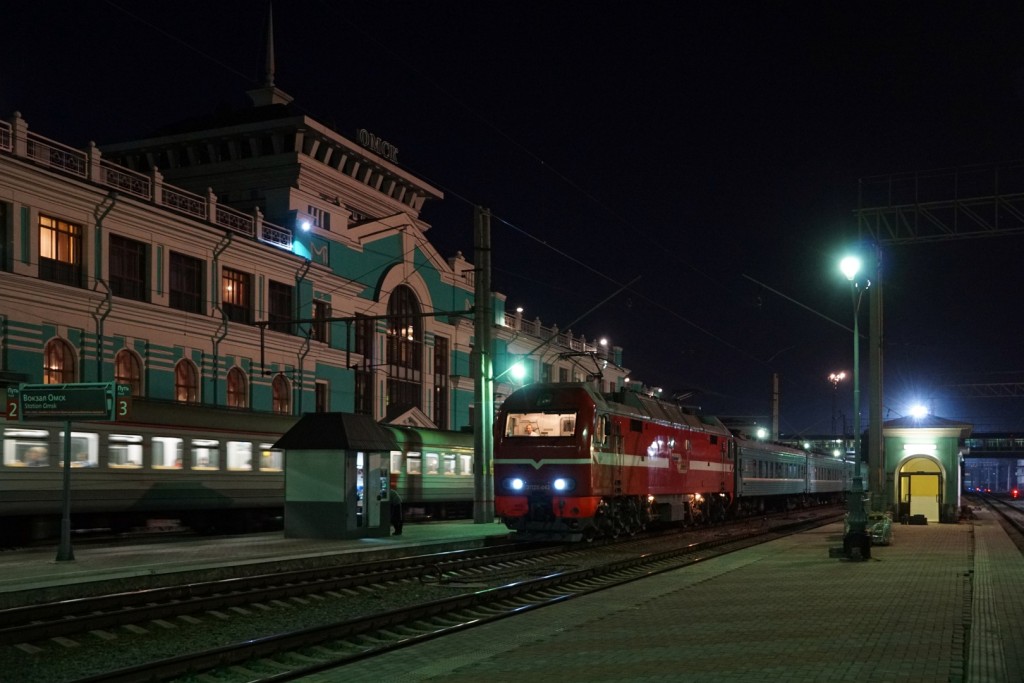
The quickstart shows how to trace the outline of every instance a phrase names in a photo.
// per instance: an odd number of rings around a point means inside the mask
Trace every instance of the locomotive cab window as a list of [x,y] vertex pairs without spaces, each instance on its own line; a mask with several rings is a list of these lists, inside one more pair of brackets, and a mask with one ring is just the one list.
[[570,437],[574,435],[577,415],[573,412],[569,413],[507,413],[505,432],[505,437],[528,437],[533,436],[556,437]]
[[608,433],[608,419],[606,415],[600,415],[597,419],[597,421],[593,440],[595,445],[602,446],[607,443]]

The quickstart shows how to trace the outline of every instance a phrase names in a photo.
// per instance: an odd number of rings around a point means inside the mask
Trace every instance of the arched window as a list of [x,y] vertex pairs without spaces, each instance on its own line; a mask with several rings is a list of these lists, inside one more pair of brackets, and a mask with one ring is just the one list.
[[73,383],[77,381],[77,375],[74,351],[70,345],[62,339],[53,339],[48,342],[44,350],[44,383],[51,384]]
[[387,334],[388,396],[389,405],[397,405],[422,407],[422,376],[423,334],[419,303],[414,292],[408,286],[398,286],[393,291],[388,304]]
[[236,366],[231,368],[228,372],[227,377],[227,406],[234,408],[246,408],[249,406],[248,393],[248,383],[246,375],[241,369]]
[[291,387],[289,381],[285,375],[279,373],[274,378],[272,384],[272,394],[273,392],[272,406],[273,412],[279,414],[291,414]]
[[175,365],[175,400],[179,402],[188,403],[198,403],[200,398],[199,389],[198,372],[194,363],[187,359],[182,359]]
[[138,356],[133,352],[127,349],[123,349],[117,353],[115,360],[115,381],[119,384],[125,384],[131,386],[131,396],[142,396],[142,387],[141,364]]

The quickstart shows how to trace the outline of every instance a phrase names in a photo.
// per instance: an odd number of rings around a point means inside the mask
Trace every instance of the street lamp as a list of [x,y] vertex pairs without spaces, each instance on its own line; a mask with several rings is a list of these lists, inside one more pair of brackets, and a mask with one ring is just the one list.
[[856,278],[861,269],[861,258],[854,256],[849,256],[842,259],[839,265],[841,271],[851,284],[851,290],[854,316],[853,321],[853,383],[854,405],[853,419],[854,469],[851,494],[848,500],[848,529],[844,537],[844,554],[851,558],[854,548],[860,548],[860,559],[868,559],[870,555],[870,537],[866,532],[866,517],[863,498],[863,482],[860,469],[860,434],[859,331],[858,324],[860,303],[863,291],[858,285]]
[[829,373],[828,380],[833,385],[832,410],[832,436],[834,440],[837,436],[836,423],[837,409],[836,405],[837,397],[837,391],[839,383],[844,380],[846,376],[845,372]]

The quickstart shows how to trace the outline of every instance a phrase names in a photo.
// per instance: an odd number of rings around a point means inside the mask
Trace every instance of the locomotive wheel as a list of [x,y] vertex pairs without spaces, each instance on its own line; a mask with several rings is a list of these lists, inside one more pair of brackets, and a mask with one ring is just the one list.
[[630,536],[634,536],[643,530],[644,526],[639,502],[635,499],[631,499],[626,502],[627,512],[626,516],[627,532]]

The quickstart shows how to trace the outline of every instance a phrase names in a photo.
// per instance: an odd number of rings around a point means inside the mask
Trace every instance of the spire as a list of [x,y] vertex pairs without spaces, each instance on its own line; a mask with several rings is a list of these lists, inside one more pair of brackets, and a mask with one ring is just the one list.
[[268,4],[268,17],[266,37],[266,51],[265,76],[264,86],[270,88],[274,87],[275,62],[273,36],[273,23],[272,0]]
[[293,98],[276,87],[274,83],[275,67],[272,2],[268,0],[268,15],[265,50],[266,54],[265,69],[263,85],[258,88],[250,90],[247,93],[255,106],[258,107],[279,104],[288,104]]

